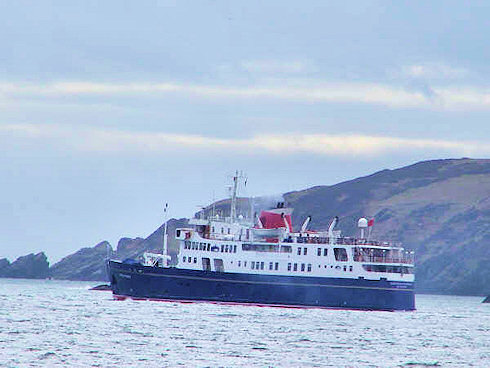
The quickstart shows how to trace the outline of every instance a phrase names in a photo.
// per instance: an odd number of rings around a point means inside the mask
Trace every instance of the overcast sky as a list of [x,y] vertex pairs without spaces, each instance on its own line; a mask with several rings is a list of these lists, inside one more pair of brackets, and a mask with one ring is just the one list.
[[226,187],[235,168],[246,172],[250,181],[245,195],[272,194],[337,182],[426,159],[490,156],[490,61],[489,34],[490,3],[486,1],[236,1],[15,1],[0,1],[0,256],[9,258],[44,250],[52,263],[78,249],[107,239],[115,246],[120,237],[148,236],[163,220],[162,208],[168,200],[172,217],[188,217],[201,206],[227,195]]

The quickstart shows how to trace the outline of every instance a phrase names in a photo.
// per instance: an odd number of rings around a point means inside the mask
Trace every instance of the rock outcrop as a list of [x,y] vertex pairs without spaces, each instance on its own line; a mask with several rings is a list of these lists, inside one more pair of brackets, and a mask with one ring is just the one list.
[[[91,248],[84,248],[71,255],[64,258],[51,267],[51,276],[55,279],[75,280],[98,281],[107,281],[107,277],[105,260],[110,257],[123,260],[127,258],[131,258],[137,260],[141,260],[143,253],[148,251],[161,252],[163,243],[163,225],[146,238],[121,238],[118,243],[115,253],[110,245],[107,241],[102,242]],[[176,227],[185,226],[188,220],[183,219],[177,220],[172,218],[168,223],[167,234],[174,234]],[[178,245],[171,235],[168,238],[168,252],[175,262]]]
[[91,248],[83,248],[73,254],[62,259],[51,267],[50,271],[53,278],[57,279],[91,281],[107,281],[107,276],[105,264],[105,260],[113,255],[112,246],[106,241],[104,241]]
[[35,254],[31,253],[31,254],[17,258],[12,264],[6,259],[0,259],[0,277],[20,278],[43,279],[49,277],[49,264],[46,256],[43,252]]

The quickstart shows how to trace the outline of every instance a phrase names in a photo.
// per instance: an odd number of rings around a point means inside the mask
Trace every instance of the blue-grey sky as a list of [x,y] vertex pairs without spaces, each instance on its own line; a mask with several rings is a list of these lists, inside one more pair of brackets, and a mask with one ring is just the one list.
[[227,195],[226,186],[235,168],[245,171],[250,179],[245,195],[272,194],[337,182],[430,158],[490,157],[490,65],[489,30],[490,4],[486,1],[212,1],[15,1],[0,1],[0,257],[11,258],[45,249],[51,263],[80,248],[107,239],[115,246],[119,237],[147,236],[162,222],[162,206],[168,200],[173,217],[188,217],[200,206]]

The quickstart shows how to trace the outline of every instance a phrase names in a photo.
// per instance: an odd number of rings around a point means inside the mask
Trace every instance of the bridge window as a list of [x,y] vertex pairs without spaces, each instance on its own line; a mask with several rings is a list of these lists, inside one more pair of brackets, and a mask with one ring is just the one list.
[[341,261],[343,262],[348,260],[347,255],[346,249],[344,248],[334,248],[334,252],[335,258],[337,261]]
[[183,260],[184,264],[186,261],[186,257],[184,255]]
[[294,263],[293,267],[293,271],[297,271],[298,268],[297,265],[298,267],[297,263]]
[[260,265],[261,270],[265,269],[264,268],[264,262],[261,262]]
[[279,263],[277,261],[275,264],[275,270],[277,271],[279,267]]
[[255,269],[255,261],[252,261],[251,264],[251,268],[252,270]]
[[273,270],[273,262],[270,262],[269,265],[269,270]]
[[301,272],[304,272],[305,270],[305,264],[301,264]]
[[307,267],[307,272],[311,272],[312,268],[311,264],[308,264]]
[[287,270],[290,271],[291,271],[292,264],[290,263],[288,263],[288,265]]
[[194,257],[194,263],[197,263],[197,257]]
[[241,265],[241,261],[238,261],[238,267],[242,266]]

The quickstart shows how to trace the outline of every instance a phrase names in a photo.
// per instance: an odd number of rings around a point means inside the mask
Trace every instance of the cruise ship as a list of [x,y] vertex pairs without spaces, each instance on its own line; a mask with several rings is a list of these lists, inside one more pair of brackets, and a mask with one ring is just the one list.
[[299,229],[294,230],[291,215],[293,210],[280,201],[275,208],[261,211],[259,216],[254,216],[252,211],[247,215],[237,213],[237,188],[241,175],[234,175],[229,216],[224,217],[211,212],[200,212],[198,216],[189,220],[186,228],[178,228],[173,235],[180,245],[176,262],[167,255],[166,230],[165,226],[162,254],[146,253],[140,262],[132,260],[109,260],[107,264],[113,294],[116,299],[130,298],[191,303],[198,302],[303,308],[329,308],[394,311],[415,309],[414,280],[414,253],[406,250],[397,244],[372,240],[370,236],[373,219],[360,218],[358,222],[359,234],[355,237],[344,237],[337,228],[338,218],[332,219],[329,228],[324,231],[308,230],[310,217],[306,218]]

